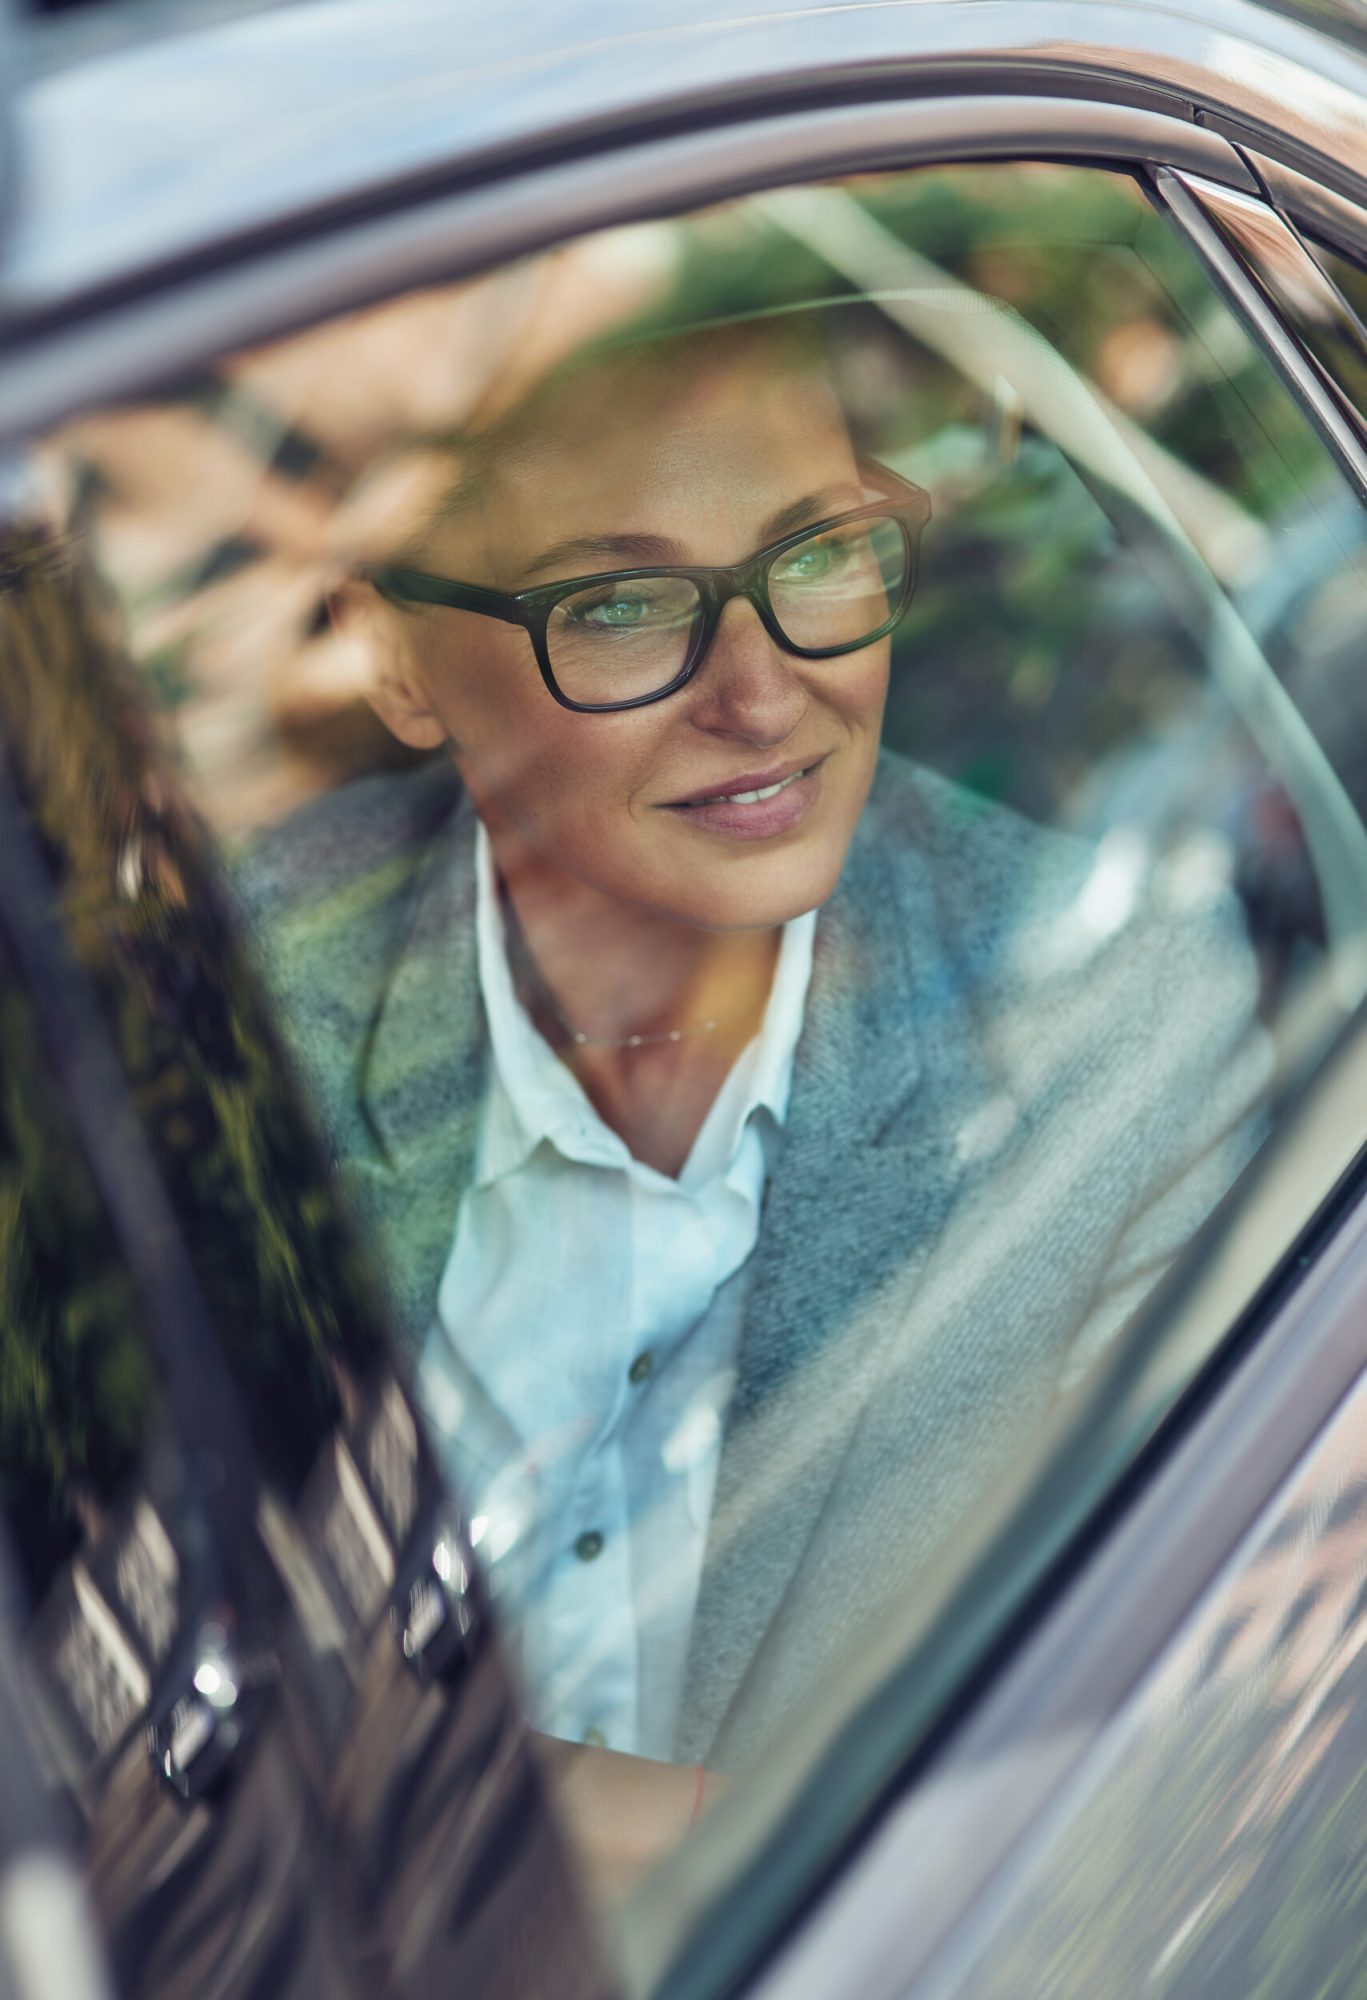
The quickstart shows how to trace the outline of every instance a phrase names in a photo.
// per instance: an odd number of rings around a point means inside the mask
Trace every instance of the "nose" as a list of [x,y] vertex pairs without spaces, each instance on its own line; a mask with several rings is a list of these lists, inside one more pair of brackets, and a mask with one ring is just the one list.
[[703,731],[774,748],[792,734],[805,715],[811,695],[800,673],[802,662],[779,647],[767,633],[755,607],[743,598],[733,598],[724,608],[711,643],[688,691],[692,696],[692,722]]

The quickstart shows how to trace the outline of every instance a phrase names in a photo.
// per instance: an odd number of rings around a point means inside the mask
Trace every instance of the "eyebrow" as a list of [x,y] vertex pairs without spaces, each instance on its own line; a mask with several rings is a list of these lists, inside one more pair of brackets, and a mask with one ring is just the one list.
[[645,534],[620,534],[570,538],[549,547],[521,571],[524,579],[532,577],[548,569],[569,565],[568,574],[577,574],[579,564],[596,562],[610,566],[638,567],[655,563],[672,564],[680,561],[679,545],[671,539]]
[[[596,563],[601,567],[644,567],[654,564],[686,566],[687,559],[676,540],[651,534],[628,533],[568,538],[542,551],[521,573],[523,583],[545,571],[564,568],[567,575],[579,574],[579,565]],[[860,503],[865,495],[853,481],[843,481],[786,504],[767,520],[756,547],[763,547],[805,526]]]
[[808,525],[861,504],[867,495],[854,482],[849,480],[839,482],[798,499],[778,511],[766,524],[761,546]]

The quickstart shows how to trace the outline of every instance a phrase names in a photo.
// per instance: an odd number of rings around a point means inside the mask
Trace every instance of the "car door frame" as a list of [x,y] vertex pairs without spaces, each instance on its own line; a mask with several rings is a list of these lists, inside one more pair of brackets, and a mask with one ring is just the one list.
[[[1367,1336],[1351,1307],[1367,1286],[1367,1213],[1358,1208],[1360,1133],[1351,1108],[1367,1100],[1367,1027],[1351,1031],[1264,1164],[1252,1199],[1219,1250],[1226,1270],[1245,1270],[1254,1302],[1168,1427],[914,1758],[889,1775],[882,1816],[843,1857],[829,1892],[800,1924],[776,1927],[763,1966],[727,1958],[725,1910],[672,1963],[663,1989],[675,2000],[728,1991],[763,1972],[755,1991],[772,2000],[850,1990],[869,2000],[908,1991],[991,1893],[993,1884],[1100,1740],[1367,1363]],[[1261,182],[1235,143],[1201,122],[1102,97],[979,93],[843,104],[659,136],[424,200],[402,215],[365,216],[310,240],[294,236],[248,263],[207,269],[11,341],[0,386],[0,443],[12,447],[89,407],[136,395],[223,348],[276,336],[418,284],[470,274],[585,230],[659,216],[753,190],[859,171],[1025,158],[1188,173],[1259,199]],[[1367,248],[1367,222],[1339,196],[1330,217],[1338,241]],[[1269,1217],[1286,1252],[1271,1279],[1264,1268]],[[1319,1261],[1287,1291],[1311,1255]]]
[[587,231],[664,216],[788,183],[927,164],[1023,157],[1142,166],[1162,162],[1257,195],[1260,186],[1234,145],[1205,126],[1152,110],[1105,99],[977,92],[910,99],[894,97],[756,117],[659,136],[498,177],[415,203],[403,212],[361,216],[302,238],[288,231],[245,264],[234,257],[117,294],[94,311],[77,307],[0,327],[0,450],[94,408],[143,394],[217,353],[282,337],[332,314],[373,304],[409,288],[468,277]]

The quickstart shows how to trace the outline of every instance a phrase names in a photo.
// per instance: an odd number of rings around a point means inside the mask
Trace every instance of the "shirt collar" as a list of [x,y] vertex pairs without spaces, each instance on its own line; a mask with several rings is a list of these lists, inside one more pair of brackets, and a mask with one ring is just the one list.
[[[604,1124],[576,1078],[539,1033],[515,992],[507,955],[507,939],[491,844],[482,822],[476,829],[476,930],[480,986],[492,1045],[492,1083],[476,1168],[476,1181],[484,1186],[521,1166],[541,1142],[549,1142],[570,1160],[626,1170],[655,1182],[665,1179],[635,1160],[620,1137]],[[785,1119],[812,966],[816,911],[791,919],[785,926],[761,1031],[737,1059],[709,1113],[679,1180],[687,1189],[724,1172],[733,1164],[750,1121],[762,1109],[780,1127]]]

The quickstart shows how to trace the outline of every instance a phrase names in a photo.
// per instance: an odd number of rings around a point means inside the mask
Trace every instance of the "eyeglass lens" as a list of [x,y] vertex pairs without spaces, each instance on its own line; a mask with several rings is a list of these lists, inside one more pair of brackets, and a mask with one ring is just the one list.
[[[591,706],[633,700],[667,687],[688,664],[704,614],[702,593],[688,578],[648,576],[601,581],[558,602],[545,632],[551,669],[561,692],[571,700]],[[854,646],[883,628],[905,589],[908,561],[906,540],[896,519],[880,517],[835,525],[784,550],[769,567],[768,586],[773,615],[789,644],[812,651]]]

